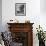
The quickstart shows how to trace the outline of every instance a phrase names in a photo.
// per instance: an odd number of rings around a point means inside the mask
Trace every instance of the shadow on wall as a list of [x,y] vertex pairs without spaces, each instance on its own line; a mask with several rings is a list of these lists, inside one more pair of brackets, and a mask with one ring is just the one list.
[[2,31],[2,28],[1,30],[2,26],[2,0],[0,0],[0,31]]
[[41,13],[46,15],[46,0],[40,0],[40,9]]

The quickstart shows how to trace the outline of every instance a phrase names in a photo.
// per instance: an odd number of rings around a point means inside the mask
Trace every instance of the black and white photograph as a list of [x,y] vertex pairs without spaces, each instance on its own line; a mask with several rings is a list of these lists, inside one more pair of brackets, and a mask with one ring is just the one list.
[[26,3],[16,3],[15,6],[15,15],[18,16],[25,16],[26,14]]

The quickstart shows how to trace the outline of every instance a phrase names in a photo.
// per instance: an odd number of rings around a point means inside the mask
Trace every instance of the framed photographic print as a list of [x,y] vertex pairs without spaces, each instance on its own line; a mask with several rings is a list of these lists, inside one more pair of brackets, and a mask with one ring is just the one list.
[[16,3],[15,6],[15,15],[18,16],[26,16],[26,3]]

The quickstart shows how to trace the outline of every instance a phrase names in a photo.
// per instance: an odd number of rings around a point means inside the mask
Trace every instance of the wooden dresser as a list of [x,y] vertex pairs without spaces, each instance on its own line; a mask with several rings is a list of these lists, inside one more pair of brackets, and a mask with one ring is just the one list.
[[31,29],[33,29],[32,25],[34,24],[32,23],[6,23],[10,26],[8,27],[10,32],[12,33],[12,37],[13,41],[20,43],[24,44],[21,46],[33,46],[33,30]]

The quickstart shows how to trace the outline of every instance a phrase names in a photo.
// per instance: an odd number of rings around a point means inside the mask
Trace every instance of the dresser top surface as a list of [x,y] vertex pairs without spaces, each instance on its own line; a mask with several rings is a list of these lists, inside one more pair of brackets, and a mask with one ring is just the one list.
[[29,24],[33,25],[35,23],[6,23],[9,25],[13,25],[18,24],[18,25]]

